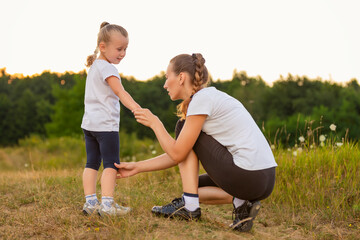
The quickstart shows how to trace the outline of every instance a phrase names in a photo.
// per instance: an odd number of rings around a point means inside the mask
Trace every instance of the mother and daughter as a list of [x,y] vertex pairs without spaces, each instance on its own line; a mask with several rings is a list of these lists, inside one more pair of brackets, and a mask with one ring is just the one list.
[[[260,208],[260,201],[268,197],[274,188],[276,163],[269,145],[264,136],[249,113],[239,101],[213,87],[207,87],[210,78],[202,54],[181,54],[171,59],[167,68],[164,86],[172,100],[184,100],[178,107],[179,119],[175,128],[175,140],[168,133],[159,118],[149,110],[141,108],[122,87],[119,74],[113,64],[118,64],[125,55],[128,42],[128,34],[124,28],[114,24],[102,23],[98,38],[97,47],[93,55],[88,57],[89,70],[86,82],[85,101],[85,110],[82,126],[85,136],[87,162],[83,175],[83,182],[86,201],[83,208],[83,213],[90,214],[97,212],[101,215],[121,215],[129,212],[130,208],[120,206],[114,202],[113,195],[116,178],[126,178],[142,172],[156,171],[178,166],[180,171],[183,193],[181,197],[173,199],[169,204],[162,206],[154,206],[151,211],[157,216],[182,218],[188,220],[198,220],[201,215],[200,204],[233,204],[234,219],[231,228],[240,231],[250,231]],[[138,122],[152,129],[165,153],[159,156],[144,161],[123,163],[119,161],[119,101],[131,110]],[[102,203],[98,201],[96,195],[96,180],[102,158],[104,167],[101,179]],[[199,160],[207,173],[199,176]],[[98,50],[100,54],[97,58]]]

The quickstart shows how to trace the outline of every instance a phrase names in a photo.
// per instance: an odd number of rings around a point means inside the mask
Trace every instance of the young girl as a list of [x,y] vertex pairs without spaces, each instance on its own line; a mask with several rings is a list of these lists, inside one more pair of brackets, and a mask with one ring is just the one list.
[[[87,75],[85,93],[85,110],[81,126],[84,131],[87,156],[87,162],[83,174],[83,184],[86,201],[83,207],[83,212],[89,215],[97,211],[101,216],[106,215],[122,215],[129,212],[131,208],[120,206],[114,202],[113,196],[115,185],[117,170],[113,163],[119,163],[119,134],[120,108],[119,99],[124,106],[132,111],[140,107],[123,87],[121,81],[118,71],[112,64],[118,64],[125,56],[129,40],[127,31],[123,27],[105,22],[103,22],[98,33],[97,46],[93,55],[88,56],[86,66],[90,68]],[[96,195],[96,183],[98,170],[101,164],[102,159],[104,168],[101,180],[101,187],[102,201],[100,205]],[[100,50],[100,56],[96,56]]]

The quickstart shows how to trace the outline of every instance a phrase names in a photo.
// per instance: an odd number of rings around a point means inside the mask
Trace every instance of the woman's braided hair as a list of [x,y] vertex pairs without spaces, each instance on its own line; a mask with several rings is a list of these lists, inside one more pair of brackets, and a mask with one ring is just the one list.
[[112,31],[116,31],[121,33],[123,36],[127,38],[128,37],[128,33],[124,27],[114,24],[110,24],[107,22],[103,22],[100,27],[100,30],[98,34],[97,45],[97,46],[93,54],[88,56],[86,62],[86,67],[90,67],[96,59],[99,52],[99,46],[100,42],[108,43],[110,41],[111,33]]
[[195,53],[191,55],[185,54],[181,54],[173,58],[170,62],[172,65],[173,70],[178,76],[181,72],[185,72],[189,73],[193,87],[193,89],[191,97],[185,100],[177,106],[177,114],[181,119],[185,119],[189,103],[190,103],[192,95],[207,85],[209,81],[208,71],[205,65],[205,60],[201,53]]

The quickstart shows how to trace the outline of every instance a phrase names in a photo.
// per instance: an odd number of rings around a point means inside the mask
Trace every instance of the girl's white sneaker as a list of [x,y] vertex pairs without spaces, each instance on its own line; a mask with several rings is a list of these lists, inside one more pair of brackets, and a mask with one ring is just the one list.
[[111,207],[103,206],[105,205],[101,204],[98,210],[98,214],[103,217],[106,216],[118,216],[125,215],[131,211],[131,209],[132,208],[128,207],[121,206],[114,202],[112,202],[111,205]]

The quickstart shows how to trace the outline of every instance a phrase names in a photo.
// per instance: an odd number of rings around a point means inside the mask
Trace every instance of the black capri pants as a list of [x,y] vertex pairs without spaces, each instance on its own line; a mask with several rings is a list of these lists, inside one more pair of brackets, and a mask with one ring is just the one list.
[[[211,136],[203,132],[201,132],[193,148],[202,165],[207,173],[199,176],[199,187],[212,186],[219,187],[232,196],[243,200],[256,201],[262,200],[268,197],[272,193],[275,182],[275,167],[261,170],[256,170],[252,171],[243,169],[234,164],[232,154],[222,145]],[[186,120],[179,120],[176,125],[175,131],[177,139]]]
[[87,158],[86,168],[90,168],[98,171],[101,164],[102,160],[104,169],[107,168],[112,168],[118,170],[113,163],[120,163],[119,150],[119,133],[114,131],[112,132],[98,132],[90,131],[83,129],[84,134],[85,138],[85,144],[86,148]]

